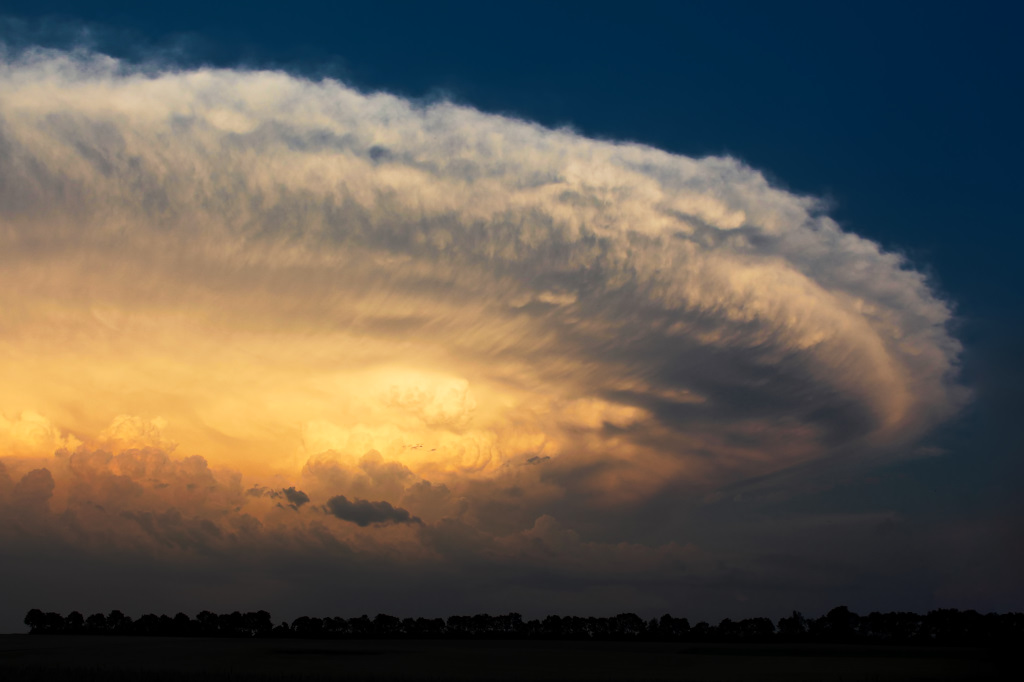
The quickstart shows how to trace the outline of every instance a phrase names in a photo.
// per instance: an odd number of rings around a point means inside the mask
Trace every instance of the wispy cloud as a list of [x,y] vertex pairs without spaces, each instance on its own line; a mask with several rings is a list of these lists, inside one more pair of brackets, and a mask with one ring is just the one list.
[[311,543],[398,543],[425,556],[468,543],[496,551],[533,532],[530,548],[557,541],[587,555],[603,550],[556,524],[619,508],[664,518],[665,496],[688,490],[696,501],[713,488],[845,452],[889,457],[956,412],[967,396],[955,377],[960,346],[949,330],[951,310],[907,260],[837,226],[818,201],[772,187],[761,173],[730,157],[689,158],[634,144],[614,144],[442,102],[427,105],[270,71],[142,69],[99,55],[36,50],[0,63],[0,371],[7,387],[0,397],[0,493],[15,507],[35,504],[63,529],[70,509],[81,527],[105,528],[104,535],[158,538],[160,547],[212,548],[293,528]]

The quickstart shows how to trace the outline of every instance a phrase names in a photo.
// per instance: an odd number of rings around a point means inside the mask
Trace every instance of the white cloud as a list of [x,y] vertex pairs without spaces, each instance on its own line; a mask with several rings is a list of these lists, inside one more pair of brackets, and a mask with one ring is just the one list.
[[949,307],[902,258],[838,227],[813,200],[771,187],[760,173],[731,158],[692,159],[639,145],[604,142],[446,103],[420,106],[387,94],[365,95],[333,81],[312,82],[277,72],[213,70],[141,72],[107,57],[38,51],[0,65],[0,304],[6,312],[0,367],[15,387],[0,406],[8,415],[34,408],[87,442],[118,414],[162,415],[167,422],[124,421],[114,434],[264,472],[298,468],[308,457],[332,448],[352,459],[372,450],[456,491],[459,476],[505,476],[507,463],[550,455],[564,477],[596,461],[615,462],[616,476],[586,475],[612,499],[635,499],[661,480],[717,481],[767,472],[844,447],[885,448],[906,443],[955,412],[966,397],[954,378],[960,345],[948,332]]

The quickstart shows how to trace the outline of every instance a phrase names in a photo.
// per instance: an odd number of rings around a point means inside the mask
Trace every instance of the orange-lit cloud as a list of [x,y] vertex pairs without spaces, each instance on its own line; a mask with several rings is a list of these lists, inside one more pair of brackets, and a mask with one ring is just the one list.
[[760,173],[731,158],[692,159],[633,144],[612,144],[446,103],[420,105],[386,94],[365,95],[333,81],[312,82],[277,72],[141,70],[105,57],[42,51],[0,65],[0,311],[0,490],[7,533],[54,532],[71,541],[202,552],[241,543],[337,543],[354,551],[404,552],[428,562],[452,551],[530,557],[541,547],[575,557],[625,556],[643,566],[694,553],[677,545],[593,544],[559,522],[594,510],[635,509],[671,488],[702,495],[721,485],[843,452],[894,453],[958,410],[966,396],[954,377],[960,345],[949,333],[950,308],[902,258],[836,226],[815,200],[772,188]]

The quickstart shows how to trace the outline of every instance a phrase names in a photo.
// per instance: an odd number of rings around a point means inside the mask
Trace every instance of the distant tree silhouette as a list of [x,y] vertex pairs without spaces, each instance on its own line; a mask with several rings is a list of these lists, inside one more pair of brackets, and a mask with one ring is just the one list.
[[51,612],[44,612],[38,609],[31,609],[26,615],[24,623],[29,626],[31,632],[37,632],[43,634],[61,634],[66,632],[66,623],[64,618],[57,613]]
[[113,610],[106,616],[107,630],[117,634],[131,634],[132,619],[118,610]]
[[302,616],[292,621],[291,626],[291,630],[294,635],[300,637],[315,637],[323,634],[323,621],[319,618],[311,618],[306,616]]
[[198,630],[202,635],[209,636],[216,636],[219,632],[219,617],[215,613],[205,610],[200,612],[196,616]]
[[106,634],[108,631],[106,616],[101,613],[96,613],[89,616],[86,620],[86,632],[90,634]]
[[359,637],[367,637],[373,634],[373,627],[372,622],[366,614],[349,620],[349,626],[353,635]]
[[[540,630],[543,635],[550,638],[556,638],[561,637],[563,633],[562,618],[557,615],[549,615],[540,623]],[[451,625],[451,619],[449,619],[449,628]]]
[[340,617],[324,618],[324,630],[327,635],[334,637],[343,637],[349,635],[351,631],[348,620]]
[[73,611],[64,618],[65,623],[64,625],[65,629],[68,634],[81,634],[85,629],[85,620],[82,614],[77,611]]
[[411,637],[426,638],[438,638],[444,636],[447,632],[447,627],[444,619],[439,618],[429,619],[420,617],[414,620],[410,618],[403,620],[403,628],[406,634]]
[[853,613],[845,606],[838,606],[829,611],[824,618],[821,627],[823,636],[830,641],[838,642],[851,640],[859,628],[860,618],[857,614]]
[[685,618],[674,618],[668,614],[664,614],[659,620],[657,624],[657,636],[659,639],[671,641],[681,640],[689,634],[690,628],[690,622]]
[[264,610],[253,612],[248,612],[244,614],[244,629],[247,635],[254,637],[264,636],[270,633],[273,629],[273,624],[270,613]]
[[646,631],[646,626],[644,622],[640,617],[633,613],[624,613],[616,615],[612,620],[611,635],[628,639],[637,637],[643,635]]
[[[176,636],[187,636],[193,634],[195,630],[194,624],[187,614],[180,612],[173,617],[171,628],[171,633]],[[269,612],[267,616],[269,622]]]
[[523,633],[524,624],[521,614],[515,612],[511,612],[505,615],[497,617],[497,630],[502,634],[508,636],[513,635],[517,636]]
[[160,621],[160,617],[155,614],[143,614],[133,625],[134,634],[143,635],[156,635],[161,634]]
[[45,632],[45,615],[43,611],[34,608],[29,610],[24,619],[24,624],[28,625],[31,631],[41,633]]
[[180,612],[173,617],[148,613],[134,620],[118,610],[84,616],[75,610],[66,616],[31,608],[23,619],[32,634],[70,634],[159,636],[349,638],[549,639],[686,641],[695,642],[809,642],[931,645],[1016,646],[1024,645],[1024,613],[987,614],[953,609],[936,609],[923,616],[908,612],[873,612],[863,617],[840,605],[817,619],[807,619],[798,611],[779,619],[777,628],[768,618],[758,617],[735,621],[725,617],[716,628],[703,621],[691,627],[688,620],[667,615],[646,622],[634,613],[622,613],[609,618],[552,615],[526,621],[516,612],[495,616],[485,613],[470,616],[452,615],[448,619],[400,618],[381,613],[371,619],[366,615],[351,618],[302,616],[275,626],[268,611],[217,613],[203,610],[193,619]]
[[698,641],[703,641],[709,639],[712,633],[712,629],[709,623],[705,621],[699,621],[691,630],[691,636]]
[[791,616],[779,618],[777,630],[779,635],[784,638],[792,640],[801,638],[805,636],[807,632],[807,621],[799,611],[793,611]]
[[738,624],[738,637],[744,641],[759,641],[763,642],[770,641],[775,633],[775,626],[770,619],[762,617],[743,619]]
[[378,614],[373,620],[373,632],[375,636],[387,638],[394,637],[402,633],[401,621],[399,618],[385,614]]

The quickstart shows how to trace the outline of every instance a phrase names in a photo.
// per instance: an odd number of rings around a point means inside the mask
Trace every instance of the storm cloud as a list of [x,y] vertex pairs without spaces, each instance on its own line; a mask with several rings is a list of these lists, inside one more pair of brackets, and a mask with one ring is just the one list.
[[[24,321],[5,343],[18,348],[50,324],[87,336],[117,334],[142,365],[174,350],[186,372],[215,373],[200,384],[257,393],[283,374],[308,384],[314,368],[354,376],[356,365],[376,368],[360,378],[385,406],[419,428],[409,428],[390,416],[377,426],[400,429],[409,460],[437,460],[469,472],[500,465],[511,456],[554,455],[578,444],[591,448],[611,426],[629,442],[627,459],[655,461],[647,449],[709,453],[756,472],[823,454],[841,443],[873,447],[905,442],[955,412],[965,397],[954,381],[959,344],[947,331],[951,311],[904,259],[837,227],[816,200],[772,188],[760,173],[731,158],[692,159],[637,145],[602,142],[442,102],[424,107],[386,94],[364,95],[333,81],[311,82],[280,73],[219,70],[140,72],[107,57],[41,52],[3,65],[0,109],[3,245],[14,263],[4,270],[4,304]],[[202,415],[215,427],[246,438],[265,419],[301,418],[308,433],[333,433],[324,448],[342,449],[351,425],[330,417],[309,395],[325,386],[306,386],[278,402],[286,409],[305,399],[301,415],[255,409],[250,416]],[[199,356],[208,342],[265,354],[261,372],[235,352],[210,367]],[[188,327],[163,343],[145,339],[182,316]],[[90,341],[82,349],[94,366],[111,361]],[[459,434],[458,443],[419,437],[426,431]],[[377,432],[366,445],[385,454],[388,437]],[[196,395],[191,403],[224,402],[220,396]],[[498,390],[511,404],[495,416]],[[41,307],[60,291],[66,305]],[[42,369],[30,361],[17,378]],[[182,418],[159,412],[180,430]],[[543,418],[531,407],[544,395]],[[97,405],[118,402],[111,391]]]
[[279,490],[272,489],[262,486],[254,486],[246,491],[247,495],[253,497],[267,497],[273,499],[283,499],[287,502],[287,506],[297,511],[303,505],[311,501],[306,493],[297,489],[293,486]]
[[297,508],[309,502],[310,498],[304,492],[292,487],[290,487],[283,490],[282,492],[290,504]]
[[0,61],[0,377],[0,536],[14,544],[47,537],[82,552],[108,546],[141,556],[288,556],[336,565],[338,556],[360,556],[367,574],[398,556],[438,571],[516,576],[517,567],[596,587],[658,576],[712,576],[716,557],[679,536],[687,514],[745,481],[761,480],[795,466],[839,460],[889,461],[912,455],[921,436],[956,413],[970,397],[957,378],[960,344],[950,331],[952,310],[908,260],[839,227],[821,201],[773,187],[760,172],[730,157],[689,158],[637,144],[602,141],[444,102],[426,104],[272,71],[137,67],[97,54],[36,50]]
[[350,501],[343,494],[330,498],[325,506],[325,511],[340,519],[351,522],[363,527],[373,524],[407,523],[422,524],[421,520],[402,508],[396,508],[386,501],[372,501],[357,499]]

